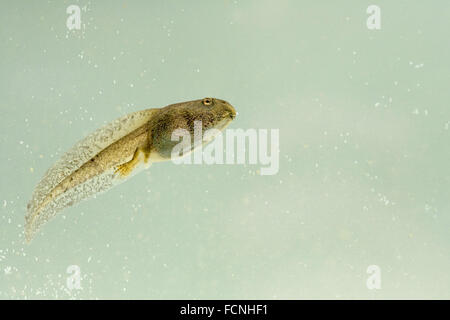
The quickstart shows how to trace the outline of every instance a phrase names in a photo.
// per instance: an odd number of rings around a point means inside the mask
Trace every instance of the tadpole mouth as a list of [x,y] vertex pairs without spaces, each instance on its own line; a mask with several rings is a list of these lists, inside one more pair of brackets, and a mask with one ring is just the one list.
[[224,100],[218,100],[221,104],[222,113],[222,117],[225,119],[226,118],[233,120],[236,118],[237,113],[235,109],[231,104]]
[[228,108],[229,116],[232,120],[236,118],[237,113],[234,108],[235,107],[233,107],[229,104],[228,103]]

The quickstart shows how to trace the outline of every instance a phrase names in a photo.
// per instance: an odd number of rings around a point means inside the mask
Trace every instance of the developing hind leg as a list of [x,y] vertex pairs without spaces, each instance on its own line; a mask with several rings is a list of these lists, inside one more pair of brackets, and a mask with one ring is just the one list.
[[141,160],[141,156],[143,156],[143,159],[144,163],[147,163],[150,155],[150,150],[148,147],[144,148],[140,147],[135,150],[135,151],[132,159],[129,161],[123,164],[118,166],[115,172],[115,173],[119,173],[119,174],[122,178],[128,176],[135,168],[139,163]]

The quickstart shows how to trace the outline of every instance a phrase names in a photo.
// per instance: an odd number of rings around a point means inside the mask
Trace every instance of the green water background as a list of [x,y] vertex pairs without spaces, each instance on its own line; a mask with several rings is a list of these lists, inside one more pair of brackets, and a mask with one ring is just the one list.
[[[444,1],[188,1],[1,1],[0,6],[0,273],[0,299],[45,298],[147,298],[151,299],[214,298],[303,298],[450,298],[450,207],[449,202],[450,74],[450,2]],[[179,166],[163,162],[103,195],[66,210],[47,224],[30,245],[24,244],[22,235],[26,205],[38,180],[63,152],[100,125],[129,112],[212,95],[230,101],[240,113],[230,128],[280,128],[280,170],[276,176],[259,176],[258,165]],[[81,6],[82,29],[68,31],[66,9],[71,3]],[[381,7],[381,30],[368,30],[366,8],[373,3]],[[82,290],[69,290],[66,285],[67,267],[73,265],[80,266]],[[366,285],[369,265],[379,265],[381,272],[381,290],[369,290]]]

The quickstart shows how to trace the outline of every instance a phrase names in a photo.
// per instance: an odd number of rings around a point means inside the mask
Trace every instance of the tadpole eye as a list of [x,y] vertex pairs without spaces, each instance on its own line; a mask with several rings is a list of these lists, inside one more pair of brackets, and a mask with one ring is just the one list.
[[204,98],[202,101],[203,105],[208,106],[210,106],[212,103],[212,98]]

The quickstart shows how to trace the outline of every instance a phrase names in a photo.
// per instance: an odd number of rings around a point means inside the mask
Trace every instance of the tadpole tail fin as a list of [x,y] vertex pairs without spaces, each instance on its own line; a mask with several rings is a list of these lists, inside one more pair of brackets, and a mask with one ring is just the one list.
[[125,180],[119,178],[115,173],[113,169],[112,169],[88,180],[87,181],[68,190],[64,193],[54,198],[46,198],[44,202],[40,206],[35,208],[31,207],[28,209],[28,213],[26,217],[25,232],[25,238],[28,243],[31,241],[34,235],[40,228],[44,224],[48,221],[60,211],[67,207],[74,205],[84,200],[108,190],[112,187]]
[[97,130],[79,142],[63,155],[46,173],[36,187],[27,208],[25,235],[28,242],[32,239],[33,234],[39,229],[39,227],[64,208],[96,194],[100,192],[105,191],[115,184],[115,176],[113,171],[104,173],[85,182],[54,199],[49,198],[49,194],[66,178],[97,154],[110,145],[146,123],[158,109],[146,109],[148,110],[139,111],[128,114],[117,119]]

